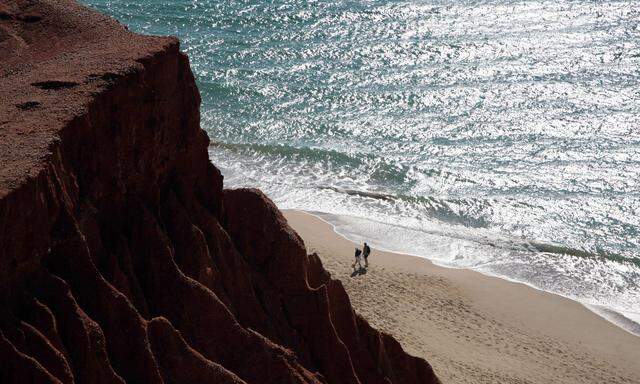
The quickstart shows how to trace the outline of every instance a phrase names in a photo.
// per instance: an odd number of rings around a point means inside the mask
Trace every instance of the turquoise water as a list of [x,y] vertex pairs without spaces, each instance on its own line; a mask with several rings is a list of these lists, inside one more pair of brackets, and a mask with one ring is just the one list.
[[210,157],[223,171],[227,186],[256,186],[267,192],[280,207],[311,210],[334,224],[339,232],[355,240],[366,238],[376,246],[430,258],[440,265],[469,268],[512,279],[580,301],[628,330],[640,333],[640,327],[627,319],[640,320],[640,8],[637,1],[512,1],[229,1],[85,0],[141,33],[177,35],[189,56],[202,94],[202,125],[212,139]]

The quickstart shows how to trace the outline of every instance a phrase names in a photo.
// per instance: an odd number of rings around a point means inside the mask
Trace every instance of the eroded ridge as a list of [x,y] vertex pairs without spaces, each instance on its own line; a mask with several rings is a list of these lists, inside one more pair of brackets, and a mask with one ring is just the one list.
[[0,50],[9,53],[0,63],[0,146],[2,159],[0,171],[0,367],[0,382],[103,383],[438,383],[428,362],[407,355],[393,338],[374,329],[354,311],[340,282],[332,279],[315,255],[307,255],[302,241],[271,202],[258,190],[223,190],[221,173],[208,160],[208,138],[199,126],[199,94],[186,56],[180,52],[177,39],[135,35],[113,20],[69,1],[15,1],[0,3]]

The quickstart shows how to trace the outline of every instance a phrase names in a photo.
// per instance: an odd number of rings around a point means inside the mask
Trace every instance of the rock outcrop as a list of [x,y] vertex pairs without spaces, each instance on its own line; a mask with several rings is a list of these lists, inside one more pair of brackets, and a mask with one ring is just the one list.
[[316,255],[307,255],[303,243],[270,200],[257,190],[223,190],[221,173],[208,160],[208,138],[199,125],[199,94],[186,56],[180,52],[176,38],[135,35],[110,18],[66,0],[4,0],[0,2],[0,342],[0,383],[371,383],[438,383],[430,366],[423,360],[407,355],[391,336],[378,332],[354,311],[340,282],[330,278]]

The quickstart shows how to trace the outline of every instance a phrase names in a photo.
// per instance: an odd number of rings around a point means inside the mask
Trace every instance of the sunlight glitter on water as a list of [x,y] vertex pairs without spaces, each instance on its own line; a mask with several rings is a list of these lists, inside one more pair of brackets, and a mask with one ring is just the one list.
[[112,15],[141,33],[177,34],[190,58],[202,96],[202,125],[212,139],[211,158],[223,171],[227,186],[255,186],[263,189],[281,206],[330,213],[343,233],[371,238],[386,248],[427,257],[445,265],[471,268],[517,280],[631,317],[640,312],[640,129],[640,9],[633,0],[611,1],[445,1],[219,1],[86,0],[90,4]]

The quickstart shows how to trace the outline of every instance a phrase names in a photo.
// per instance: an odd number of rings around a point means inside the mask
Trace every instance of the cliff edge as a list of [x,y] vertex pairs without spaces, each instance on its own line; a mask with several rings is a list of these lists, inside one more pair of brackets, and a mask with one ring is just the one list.
[[0,0],[0,251],[0,382],[7,383],[394,383],[439,383],[427,361],[407,355],[391,336],[378,332],[354,311],[340,282],[331,278],[315,255],[307,255],[303,243],[271,201],[257,190],[223,190],[221,173],[208,160],[208,138],[199,125],[199,94],[186,56],[180,52],[177,38],[135,35],[112,19],[67,0]]

